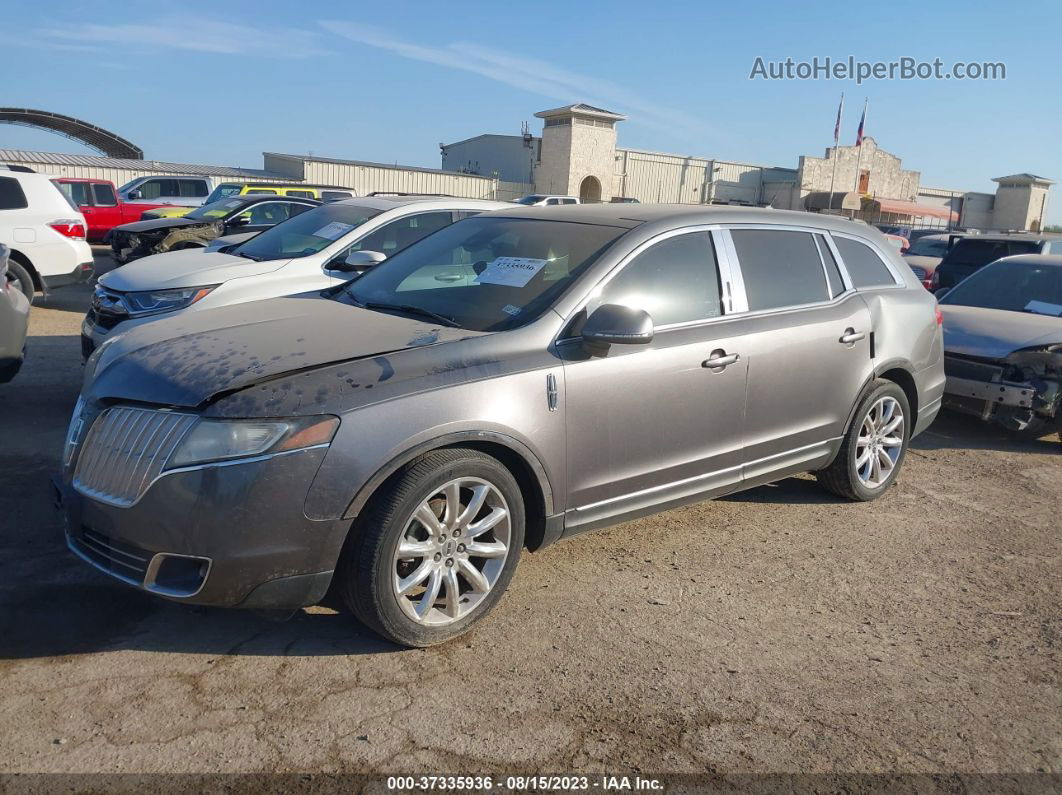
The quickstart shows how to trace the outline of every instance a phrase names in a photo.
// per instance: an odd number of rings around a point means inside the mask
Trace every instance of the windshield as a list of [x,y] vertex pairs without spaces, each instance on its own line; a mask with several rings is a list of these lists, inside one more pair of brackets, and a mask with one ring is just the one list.
[[910,256],[918,256],[943,257],[947,251],[948,247],[948,241],[922,238],[913,243],[906,253]]
[[461,221],[424,238],[348,284],[344,296],[356,304],[372,306],[379,304],[415,310],[414,314],[442,316],[457,326],[478,331],[497,331],[518,327],[539,317],[626,229],[615,227],[563,222],[481,216]]
[[184,217],[193,220],[218,220],[226,217],[245,204],[246,202],[238,198],[232,198],[219,201],[204,205],[186,214]]
[[985,267],[973,274],[951,290],[941,299],[940,304],[978,307],[1017,312],[1031,312],[1057,316],[1062,314],[1062,266],[1037,264],[1024,258],[1020,260],[1002,260]]
[[530,206],[534,205],[543,200],[546,196],[538,195],[531,195],[515,200],[515,203]]
[[958,241],[948,254],[947,263],[980,267],[1003,257],[1020,254],[1038,252],[1038,243],[1033,241],[963,239]]
[[287,259],[312,255],[322,250],[381,212],[383,210],[348,204],[328,204],[307,211],[264,231],[235,249],[230,253],[258,260]]
[[203,203],[209,204],[239,193],[243,185],[236,183],[223,183],[213,190]]

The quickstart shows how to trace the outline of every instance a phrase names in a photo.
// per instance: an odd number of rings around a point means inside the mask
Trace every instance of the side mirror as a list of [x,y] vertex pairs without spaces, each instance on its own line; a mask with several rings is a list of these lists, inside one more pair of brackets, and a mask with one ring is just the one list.
[[654,325],[651,317],[645,310],[614,304],[604,304],[596,309],[587,319],[581,332],[581,336],[584,342],[595,344],[648,344],[654,338]]
[[143,198],[142,192],[138,189],[133,189],[128,192],[128,200],[139,200]]
[[935,297],[938,301],[946,296],[951,290],[951,288],[946,287],[944,288],[939,288],[933,292]]
[[249,216],[245,215],[239,215],[227,221],[225,226],[232,228],[237,228],[247,226],[250,222]]
[[333,263],[330,267],[331,270],[353,273],[361,273],[368,270],[387,259],[386,255],[380,252],[369,250],[350,252],[342,263]]

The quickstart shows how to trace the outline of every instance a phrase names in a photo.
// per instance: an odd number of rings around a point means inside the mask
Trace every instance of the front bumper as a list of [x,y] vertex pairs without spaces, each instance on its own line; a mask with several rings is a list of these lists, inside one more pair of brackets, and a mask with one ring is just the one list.
[[944,405],[948,409],[975,416],[985,421],[992,421],[1019,431],[1043,421],[1054,421],[1058,419],[1058,408],[1062,399],[1062,390],[1057,380],[1050,377],[1033,377],[1026,381],[1006,380],[1007,368],[1003,363],[973,360],[949,355],[945,360],[947,372]]
[[67,544],[78,557],[118,580],[169,599],[202,605],[272,609],[297,608],[318,602],[327,591],[350,521],[307,519],[303,508],[305,495],[327,451],[319,448],[224,465],[209,465],[164,473],[133,505],[119,508],[79,493],[70,483],[69,477],[56,481],[57,500],[64,515]]
[[46,290],[78,284],[86,282],[91,278],[94,272],[94,263],[92,260],[80,263],[71,273],[48,276],[42,276],[41,279]]

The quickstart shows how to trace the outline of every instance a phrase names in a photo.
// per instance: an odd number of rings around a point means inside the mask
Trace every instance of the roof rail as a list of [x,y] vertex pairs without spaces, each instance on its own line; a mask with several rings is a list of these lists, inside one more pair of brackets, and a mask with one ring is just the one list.
[[432,193],[406,192],[392,191],[375,191],[365,194],[367,197],[384,196],[390,195],[395,196],[424,197],[459,198],[450,194]]

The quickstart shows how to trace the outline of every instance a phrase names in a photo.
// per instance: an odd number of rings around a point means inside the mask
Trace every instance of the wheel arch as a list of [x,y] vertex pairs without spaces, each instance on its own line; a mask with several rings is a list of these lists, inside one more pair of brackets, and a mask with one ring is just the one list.
[[919,408],[917,388],[910,363],[897,359],[878,364],[863,385],[855,399],[851,408],[848,419],[844,427],[844,433],[848,432],[855,417],[855,413],[863,397],[875,380],[884,379],[897,384],[905,393],[912,415],[910,423],[911,429],[915,427]]
[[28,257],[17,249],[11,248],[9,254],[10,259],[16,261],[28,271],[33,281],[33,285],[36,290],[40,291],[44,291],[44,285],[39,274]]
[[533,551],[555,539],[547,536],[547,521],[554,513],[554,493],[547,472],[538,457],[525,445],[515,438],[496,432],[465,431],[449,434],[423,442],[397,455],[379,469],[357,492],[343,513],[344,519],[354,519],[378,490],[402,469],[426,455],[441,449],[464,448],[476,450],[495,457],[512,473],[521,489],[527,514],[525,545]]

